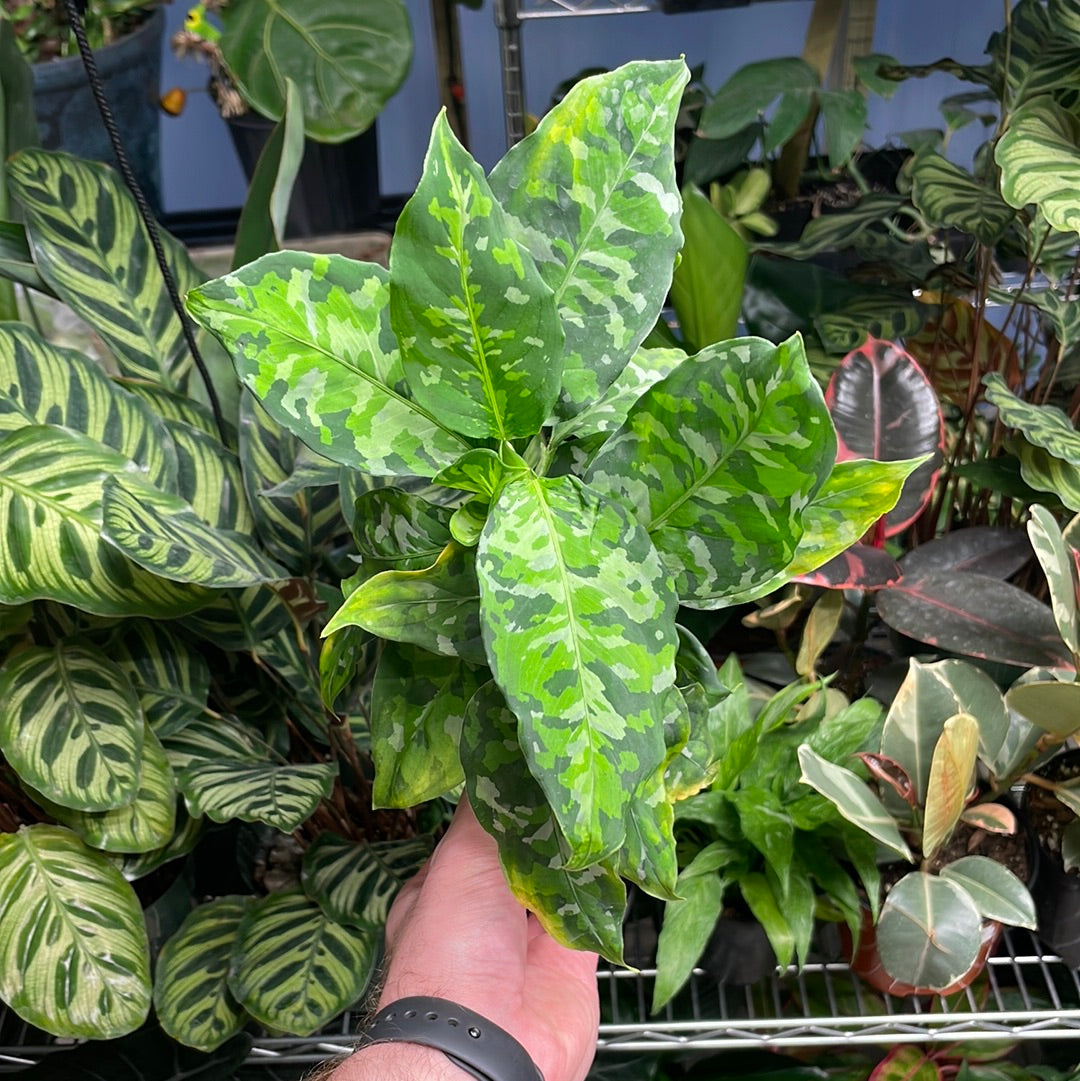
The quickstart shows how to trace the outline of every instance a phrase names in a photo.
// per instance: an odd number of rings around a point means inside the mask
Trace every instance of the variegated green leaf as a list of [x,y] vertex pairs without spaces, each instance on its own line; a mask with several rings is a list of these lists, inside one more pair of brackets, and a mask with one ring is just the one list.
[[457,747],[466,705],[481,682],[488,680],[487,670],[478,670],[457,658],[436,655],[411,645],[386,642],[383,647],[372,689],[370,710],[375,780],[371,798],[375,807],[410,807],[443,795],[463,781]]
[[301,878],[304,891],[316,901],[327,915],[339,923],[355,925],[377,931],[383,929],[391,905],[402,885],[417,873],[432,851],[431,837],[421,837],[408,840],[377,842],[354,842],[324,831],[304,855]]
[[493,681],[481,688],[470,702],[461,738],[461,751],[470,803],[480,823],[498,844],[500,862],[512,890],[524,906],[535,913],[548,934],[571,948],[595,950],[614,963],[623,963],[622,919],[627,905],[623,881],[603,862],[579,871],[565,869],[570,853],[540,786],[530,772],[518,741],[518,724]]
[[34,599],[53,599],[99,615],[138,615],[167,618],[190,612],[206,601],[205,592],[166,581],[136,566],[101,537],[102,493],[107,478],[136,469],[126,457],[82,435],[60,428],[30,425],[0,439],[0,537],[4,538],[5,557],[0,563],[0,603],[15,604]]
[[137,379],[117,378],[115,382],[129,394],[148,405],[154,415],[166,421],[176,421],[198,429],[215,438],[220,439],[212,412],[208,407],[193,399],[170,391],[163,387]]
[[[826,352],[833,354],[845,354],[864,346],[868,336],[894,341],[904,339],[917,333],[924,327],[930,308],[911,296],[910,289],[871,288],[864,285],[850,289],[849,295],[843,297],[836,309],[813,314],[812,322]],[[827,370],[832,371],[831,362]]]
[[1040,446],[1035,445],[1018,436],[1013,436],[1006,441],[1006,448],[1019,459],[1021,479],[1038,493],[1048,493],[1048,497],[1041,497],[1048,501],[1058,501],[1070,510],[1080,511],[1080,466],[1054,454]]
[[442,470],[434,479],[435,483],[490,498],[497,492],[506,471],[506,465],[502,457],[495,451],[488,448],[476,448],[467,452],[451,465]]
[[394,487],[385,487],[365,493],[356,500],[356,515],[354,521],[354,538],[361,561],[360,574],[366,578],[385,570],[414,571],[430,567],[436,562],[451,538],[449,526],[452,510]]
[[229,981],[231,991],[246,1010],[261,1023],[272,1030],[306,1036],[316,1032],[359,999],[368,982],[378,950],[379,935],[374,931],[338,924],[300,891],[281,891],[262,899],[243,918],[236,938]]
[[984,379],[987,400],[997,407],[1000,420],[1006,425],[1018,429],[1028,441],[1075,466],[1080,466],[1080,436],[1065,413],[1056,407],[1029,403],[1012,393],[1002,377],[996,373],[990,373]]
[[173,774],[164,750],[151,729],[146,727],[139,766],[138,785],[134,799],[124,806],[102,811],[76,811],[45,800],[42,805],[51,816],[74,831],[92,848],[115,853],[145,853],[160,849],[172,838],[176,823],[177,795]]
[[36,646],[10,656],[0,668],[0,750],[22,779],[55,802],[78,811],[102,811],[122,807],[136,798],[146,723],[138,699],[121,669],[101,651],[88,645],[63,642],[54,647]]
[[173,835],[166,844],[159,848],[143,853],[112,857],[112,861],[127,881],[134,881],[147,875],[168,863],[188,855],[195,847],[202,835],[206,820],[189,816],[182,804],[177,811],[177,825]]
[[263,584],[240,590],[226,590],[213,593],[210,600],[195,613],[184,619],[184,626],[224,650],[239,651],[253,651],[262,643],[294,623],[289,608],[278,593]]
[[1042,505],[1031,506],[1028,532],[1035,554],[1047,579],[1055,621],[1066,647],[1075,655],[1080,654],[1080,625],[1077,606],[1077,588],[1074,552],[1067,547],[1059,525],[1051,514]]
[[214,527],[250,536],[254,530],[254,519],[246,497],[239,464],[236,455],[222,445],[220,439],[184,422],[167,420],[166,427],[176,448],[179,466],[176,491],[192,508],[200,519]]
[[837,440],[819,387],[810,372],[800,338],[794,337],[778,347],[755,337],[710,346],[649,389],[635,404],[622,428],[609,439],[587,470],[587,483],[624,501],[648,530],[676,584],[681,601],[696,606],[757,587],[791,562],[802,530],[802,512],[831,472]]
[[257,732],[233,719],[222,717],[207,711],[201,719],[190,722],[182,729],[161,738],[170,763],[176,772],[207,762],[221,761],[254,763],[258,764],[268,762],[272,755],[270,748]]
[[468,449],[469,444],[407,396],[399,385],[401,368],[389,322],[389,289],[386,270],[374,264],[360,263],[337,256],[288,252],[271,254],[188,293],[187,303],[192,315],[218,337],[232,354],[238,374],[275,420],[324,456],[374,475],[432,475]]
[[[1008,126],[996,144],[994,155],[1001,172],[1001,191],[1006,202],[1019,209],[1034,202],[1053,228],[1070,233],[1080,231],[1080,201],[1075,197],[1080,185],[1080,120],[1057,103],[1047,94],[1030,100],[1011,115]],[[1076,68],[1076,57],[1072,56],[1072,65]]]
[[[667,899],[675,899],[678,868],[674,835],[674,811],[663,773],[659,772],[644,781],[626,807],[626,839],[617,866],[621,875],[651,895]],[[676,688],[671,688],[668,699],[676,713],[685,713],[687,706]]]
[[[187,392],[194,365],[135,202],[116,173],[102,164],[40,149],[26,149],[9,162],[8,174],[13,194],[22,206],[38,271],[56,293],[104,339],[115,356],[123,374],[165,386],[180,393]],[[202,280],[182,244],[162,231],[161,240],[180,295]]]
[[360,627],[343,627],[325,639],[319,652],[319,668],[321,693],[324,702],[334,713],[339,711],[339,699],[358,687],[368,683],[367,674],[372,665],[375,653],[375,639]]
[[31,1024],[59,1036],[106,1038],[121,1036],[140,1027],[151,1007],[149,951],[142,911],[133,890],[102,854],[90,850],[73,833],[61,827],[38,825],[0,836],[0,997],[18,1015]]
[[390,316],[401,347],[404,370],[414,399],[463,435],[505,439],[536,434],[544,423],[559,392],[563,353],[563,332],[552,289],[545,283],[528,250],[520,246],[481,169],[456,139],[444,112],[436,119],[418,187],[398,218],[390,258]]
[[245,586],[288,578],[288,572],[266,557],[249,537],[229,529],[213,528],[204,521],[184,499],[161,491],[129,474],[107,477],[103,487],[102,525],[104,537],[139,566],[168,580],[222,588]]
[[968,894],[984,919],[998,920],[1009,925],[1035,929],[1037,922],[1035,905],[1027,888],[1017,875],[1002,864],[986,856],[972,855],[955,860],[942,868],[941,876],[960,885]]
[[922,150],[915,158],[911,171],[913,201],[931,223],[957,228],[976,237],[983,244],[992,245],[998,241],[1015,216],[1015,211],[1001,198],[995,187],[982,183],[969,173],[937,153]]
[[509,151],[492,171],[490,187],[514,220],[554,296],[567,341],[559,413],[570,417],[595,400],[611,384],[654,325],[670,286],[674,258],[682,245],[680,205],[674,171],[673,130],[688,72],[682,61],[632,62],[613,72],[581,80],[544,116],[535,132]]
[[180,1043],[206,1051],[213,1051],[242,1028],[246,1020],[245,1013],[228,988],[228,978],[233,949],[241,923],[253,905],[254,898],[231,896],[215,899],[194,909],[164,945],[157,958],[154,985],[154,1007],[160,1026]]
[[538,478],[530,475],[506,484],[493,508],[476,553],[485,643],[492,672],[521,725],[520,742],[573,853],[569,865],[583,868],[616,852],[625,841],[625,808],[632,794],[661,767],[665,757],[663,732],[653,716],[656,705],[674,681],[676,599],[669,579],[648,536],[620,504],[606,501],[575,478]]
[[0,326],[0,433],[35,424],[55,425],[76,430],[107,446],[144,469],[152,483],[166,490],[175,490],[177,466],[176,454],[163,426],[152,410],[110,380],[99,366],[74,350],[57,347],[41,339],[33,330],[16,322]]
[[474,663],[484,663],[485,656],[481,639],[480,592],[476,577],[474,552],[451,541],[430,568],[416,571],[385,571],[364,582],[350,594],[328,623],[323,633],[328,635],[345,626],[360,626],[381,638],[416,644],[432,652],[459,657]]

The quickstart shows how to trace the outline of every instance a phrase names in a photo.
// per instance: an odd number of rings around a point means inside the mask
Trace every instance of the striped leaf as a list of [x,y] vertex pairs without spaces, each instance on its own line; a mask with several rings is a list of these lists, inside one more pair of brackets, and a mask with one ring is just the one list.
[[132,396],[147,404],[154,415],[166,421],[176,421],[198,429],[206,434],[215,438],[219,438],[213,414],[208,407],[193,399],[172,392],[160,386],[135,379],[118,378],[114,382]]
[[395,487],[386,487],[365,493],[357,498],[353,531],[361,564],[360,572],[365,578],[386,570],[414,571],[430,567],[436,562],[451,539],[449,524],[453,511]]
[[226,651],[252,651],[262,642],[272,637],[293,623],[292,616],[287,605],[273,589],[263,585],[254,585],[245,589],[217,591],[199,610],[183,620],[184,627]]
[[150,1007],[149,951],[142,911],[133,890],[104,856],[87,848],[73,833],[61,827],[38,825],[0,836],[0,996],[23,1020],[58,1036],[112,1038],[131,1032],[144,1022]]
[[409,840],[380,842],[354,842],[324,831],[304,855],[301,878],[304,890],[335,922],[380,931],[384,928],[389,909],[401,886],[418,872],[432,852],[431,837],[420,837]]
[[751,337],[708,347],[644,393],[631,410],[626,423],[607,442],[586,471],[587,483],[622,500],[648,529],[684,603],[711,607],[728,593],[745,591],[765,582],[790,563],[802,532],[802,513],[833,467],[836,441],[820,390],[810,372],[800,338],[793,338],[779,346]]
[[298,829],[311,815],[322,800],[329,797],[338,770],[333,763],[285,764],[231,760],[198,762],[180,770],[177,776],[177,784],[192,815],[204,815],[215,822],[224,823],[234,819],[265,824],[286,833]]
[[389,322],[389,289],[386,271],[377,265],[352,261],[339,256],[288,252],[271,254],[188,293],[187,303],[193,317],[217,336],[232,355],[240,379],[256,395],[273,418],[322,455],[372,475],[432,475],[468,448],[468,444],[400,390],[401,367]]
[[1034,404],[1021,399],[1010,390],[1001,376],[991,372],[984,379],[986,397],[989,402],[997,407],[999,418],[1003,424],[1017,429],[1031,443],[1046,450],[1050,454],[1074,466],[1080,466],[1080,437],[1067,415],[1055,406]]
[[259,901],[242,920],[235,942],[229,986],[236,998],[255,1019],[272,1030],[299,1035],[313,1034],[360,998],[370,978],[381,936],[371,930],[338,924],[299,890],[277,892]]
[[1007,440],[1008,450],[1019,458],[1021,479],[1035,491],[1029,493],[1029,503],[1037,499],[1054,504],[1058,501],[1071,511],[1080,511],[1080,467],[1018,437]]
[[254,519],[245,494],[239,463],[235,454],[223,446],[216,434],[208,434],[200,428],[181,421],[166,421],[166,427],[176,448],[179,468],[176,493],[191,506],[198,518],[214,527],[250,536],[254,531]]
[[22,324],[11,323],[0,326],[0,434],[29,425],[50,424],[79,431],[139,465],[156,486],[175,491],[177,463],[172,443],[159,419],[145,404],[110,380],[99,366],[76,351],[51,345]]
[[9,656],[0,669],[0,749],[22,779],[59,805],[82,811],[104,811],[125,806],[137,797],[145,723],[138,699],[121,669],[101,651],[89,645],[62,642],[55,647],[35,646]]
[[440,656],[410,645],[386,642],[383,646],[371,694],[370,709],[375,780],[372,795],[374,806],[407,808],[445,794],[463,781],[457,746],[466,705],[480,683],[489,679],[486,669],[481,672],[457,658]]
[[116,475],[106,479],[103,489],[102,523],[104,537],[139,566],[168,580],[222,588],[245,586],[288,578],[287,572],[267,558],[249,537],[235,531],[210,527],[183,498],[163,492],[130,475]]
[[1030,203],[1035,203],[1048,223],[1056,230],[1071,233],[1080,232],[1080,200],[1075,196],[1080,184],[1080,120],[1047,96],[1038,96],[1012,113],[1007,128],[995,147],[995,159],[1001,170],[1001,191],[1006,202],[1020,210]]
[[461,752],[471,805],[481,825],[497,841],[501,866],[515,895],[538,919],[552,938],[572,948],[595,950],[614,963],[623,963],[622,919],[626,908],[626,889],[620,877],[603,862],[575,872],[565,868],[571,852],[563,840],[544,794],[528,768],[518,742],[518,724],[495,684],[489,682],[471,700],[462,733]]
[[380,637],[394,641],[411,643],[447,656],[458,656],[473,663],[484,663],[485,656],[481,639],[480,592],[477,581],[473,551],[451,541],[430,568],[416,571],[385,571],[365,581],[349,595],[328,623],[323,633],[328,635],[345,626],[359,626]]
[[215,899],[194,909],[164,945],[157,958],[154,985],[154,1005],[158,1021],[166,1032],[181,1043],[206,1051],[214,1050],[243,1028],[247,1016],[228,988],[228,977],[232,954],[240,925],[254,903],[254,898],[230,896]]
[[[36,265],[53,290],[107,342],[124,375],[158,384],[182,394],[188,390],[193,365],[178,318],[172,306],[147,233],[133,199],[116,173],[107,166],[55,152],[29,148],[16,156],[7,166],[11,190],[23,209]],[[202,280],[182,245],[163,231],[161,239],[181,296]]]
[[173,774],[164,750],[151,729],[147,726],[144,736],[135,798],[125,806],[103,811],[75,811],[46,800],[41,804],[50,815],[74,831],[89,847],[113,853],[145,853],[160,849],[172,839],[176,823],[177,795]]
[[436,416],[446,418],[454,430],[471,437],[507,439],[535,434],[543,425],[558,394],[562,369],[563,333],[551,288],[545,283],[529,251],[518,244],[504,210],[494,198],[484,173],[456,138],[444,113],[440,113],[433,127],[419,184],[398,219],[390,255],[390,311],[392,327],[402,345],[403,366],[414,399]]
[[521,725],[519,738],[531,770],[543,789],[573,853],[570,867],[586,867],[618,851],[625,839],[625,808],[633,792],[659,769],[665,757],[663,730],[654,720],[655,705],[674,680],[676,596],[648,535],[619,503],[608,502],[573,477],[541,478],[529,476],[507,483],[494,506],[476,552],[485,644],[493,675]]
[[114,856],[111,860],[127,881],[134,881],[146,876],[168,863],[188,855],[200,840],[205,826],[205,820],[189,816],[181,803],[177,810],[177,824],[172,837],[161,847],[144,853],[126,854],[122,857]]
[[921,151],[916,157],[911,169],[913,202],[932,224],[954,227],[974,236],[983,244],[992,245],[998,241],[1015,217],[1015,212],[1001,197],[995,188],[982,183],[965,170],[933,151]]
[[673,130],[688,72],[682,61],[632,62],[613,72],[581,80],[547,113],[534,133],[510,150],[492,171],[490,182],[496,197],[519,225],[521,240],[528,246],[547,284],[553,289],[566,340],[559,412],[566,418],[594,401],[613,381],[655,324],[670,285],[675,255],[681,247],[680,208],[673,161]]
[[222,760],[233,762],[263,763],[269,760],[271,752],[264,740],[252,729],[233,719],[221,717],[208,711],[201,719],[190,722],[183,729],[162,738],[171,765],[176,772],[207,762]]
[[[490,180],[497,196],[512,213],[546,280],[554,288],[567,338],[566,357],[559,413],[565,420],[592,402],[608,387],[655,324],[670,283],[673,257],[683,242],[672,155],[672,130],[687,72],[681,61],[628,63],[616,71],[581,80],[544,118],[537,131],[512,149],[494,169]],[[574,202],[574,213],[567,214],[566,192]],[[588,180],[579,172],[587,161]]]
[[0,603],[15,604],[34,599],[52,599],[100,615],[138,615],[167,618],[189,613],[205,601],[205,593],[165,581],[135,565],[101,537],[103,487],[108,477],[129,472],[134,468],[124,456],[88,438],[62,428],[29,425],[0,439],[0,536],[4,537],[5,557],[0,563]]

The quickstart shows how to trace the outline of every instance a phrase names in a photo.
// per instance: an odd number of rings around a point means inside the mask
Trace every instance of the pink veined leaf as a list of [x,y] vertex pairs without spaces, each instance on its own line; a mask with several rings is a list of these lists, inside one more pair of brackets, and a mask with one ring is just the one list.
[[886,784],[894,790],[900,798],[913,807],[918,803],[914,787],[906,770],[894,759],[885,755],[868,752],[861,752],[857,756],[864,764],[875,779]]
[[1009,835],[1015,834],[1017,829],[1016,815],[1006,806],[996,803],[984,803],[970,806],[962,813],[961,820],[970,825],[990,833]]
[[813,571],[794,580],[801,583],[833,589],[856,588],[870,590],[880,589],[899,581],[902,575],[899,565],[883,549],[860,543],[856,543]]

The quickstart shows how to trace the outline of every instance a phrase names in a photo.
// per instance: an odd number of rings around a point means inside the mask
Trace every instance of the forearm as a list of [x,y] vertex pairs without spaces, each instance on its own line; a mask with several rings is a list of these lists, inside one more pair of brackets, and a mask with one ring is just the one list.
[[327,1081],[476,1081],[469,1074],[453,1065],[441,1051],[418,1044],[402,1043],[388,1043],[371,1046],[353,1054],[334,1069]]

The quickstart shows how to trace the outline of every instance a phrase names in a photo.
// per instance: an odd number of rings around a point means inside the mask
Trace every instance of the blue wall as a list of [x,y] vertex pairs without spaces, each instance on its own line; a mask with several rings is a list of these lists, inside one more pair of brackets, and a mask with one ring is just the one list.
[[[528,20],[522,29],[526,106],[531,112],[542,112],[555,85],[587,66],[613,66],[631,59],[660,59],[685,54],[689,64],[705,63],[706,84],[715,89],[740,65],[754,60],[800,53],[811,5],[803,0],[778,0],[743,8],[670,16],[657,13]],[[188,88],[189,104],[181,118],[162,118],[164,201],[169,212],[239,206],[245,184],[225,129],[204,90],[205,68],[167,56],[163,84]],[[915,64],[950,55],[959,61],[980,62],[988,35],[1002,23],[1002,5],[981,0],[879,0],[874,48]],[[416,55],[406,83],[378,119],[381,185],[384,195],[410,192],[418,179],[431,121],[438,107],[428,0],[406,0],[415,27]],[[487,168],[505,151],[498,38],[489,1],[480,12],[461,7],[460,18],[471,152]],[[879,144],[898,131],[940,125],[936,102],[963,87],[947,75],[906,83],[889,103],[871,98],[869,142]],[[974,131],[960,133],[950,153],[961,159],[969,157],[978,137]],[[166,10],[174,28],[182,23],[185,4],[172,3]]]

